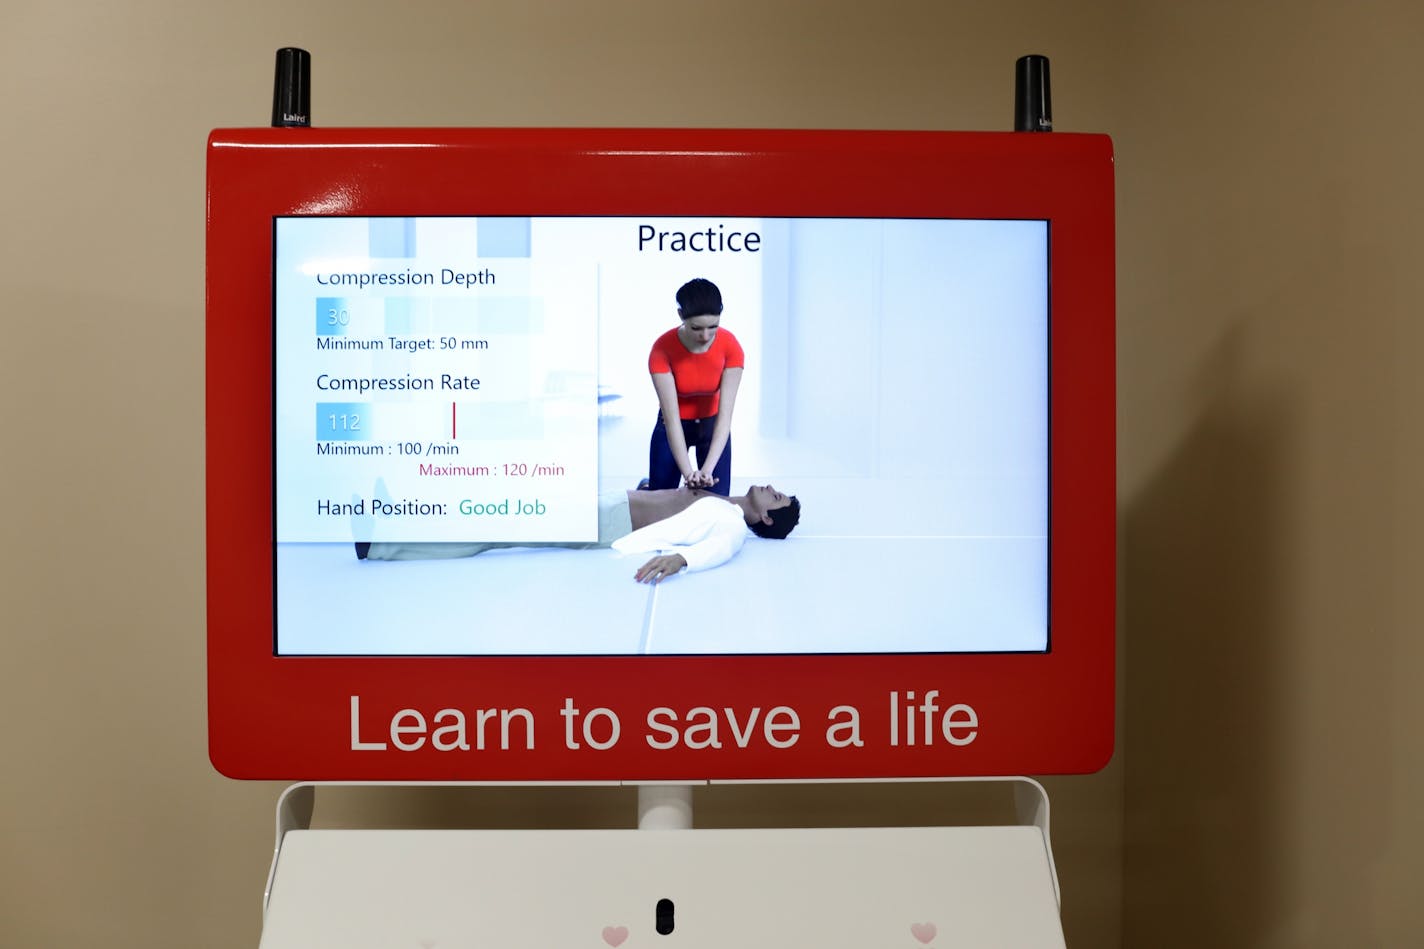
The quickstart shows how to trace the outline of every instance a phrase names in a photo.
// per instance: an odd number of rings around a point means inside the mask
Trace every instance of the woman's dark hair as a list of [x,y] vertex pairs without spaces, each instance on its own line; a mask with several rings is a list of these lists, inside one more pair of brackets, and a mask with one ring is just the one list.
[[720,291],[714,283],[704,278],[696,278],[687,282],[677,291],[676,298],[681,319],[685,320],[693,317],[706,315],[721,316],[723,305]]
[[760,521],[750,522],[749,527],[757,536],[769,539],[784,539],[799,522],[800,508],[799,501],[796,496],[792,496],[790,505],[770,511],[768,515],[772,521],[771,525]]

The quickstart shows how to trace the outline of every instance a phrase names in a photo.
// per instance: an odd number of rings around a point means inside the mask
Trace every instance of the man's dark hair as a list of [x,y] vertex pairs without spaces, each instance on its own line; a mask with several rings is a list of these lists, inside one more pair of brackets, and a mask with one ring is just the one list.
[[680,317],[685,320],[693,317],[707,315],[720,316],[723,310],[723,305],[720,291],[714,283],[704,278],[694,278],[683,285],[676,294]]
[[800,504],[796,496],[792,496],[790,505],[770,511],[768,515],[772,521],[770,525],[759,520],[748,525],[753,533],[760,537],[771,539],[784,539],[799,522]]

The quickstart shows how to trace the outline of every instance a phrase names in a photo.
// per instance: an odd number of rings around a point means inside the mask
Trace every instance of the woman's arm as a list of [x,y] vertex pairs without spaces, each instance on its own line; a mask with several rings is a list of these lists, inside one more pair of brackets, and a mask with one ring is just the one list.
[[668,443],[674,459],[685,481],[691,479],[695,473],[688,456],[688,448],[681,424],[675,380],[670,372],[664,373],[651,373],[652,381],[658,400]]
[[728,441],[737,394],[743,370],[739,367],[725,368],[721,378],[718,412],[709,446],[707,457],[699,472],[702,485],[709,486],[713,483],[712,474]]

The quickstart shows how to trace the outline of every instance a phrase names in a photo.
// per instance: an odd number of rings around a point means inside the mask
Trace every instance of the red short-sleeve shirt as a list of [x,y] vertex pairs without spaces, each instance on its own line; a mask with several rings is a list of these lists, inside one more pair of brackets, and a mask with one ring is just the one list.
[[736,339],[728,330],[719,329],[705,353],[690,353],[678,337],[678,329],[674,328],[663,334],[653,343],[649,358],[649,372],[654,373],[671,373],[675,383],[679,404],[679,415],[683,420],[714,417],[719,410],[721,377],[726,368],[744,368],[744,352]]

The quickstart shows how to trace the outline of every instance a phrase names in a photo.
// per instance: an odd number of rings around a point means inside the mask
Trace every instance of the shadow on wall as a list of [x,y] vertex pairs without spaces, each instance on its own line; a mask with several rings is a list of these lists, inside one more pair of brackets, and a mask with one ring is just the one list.
[[1286,393],[1240,391],[1236,361],[1240,339],[1233,333],[1214,352],[1199,390],[1212,394],[1197,422],[1147,487],[1127,504],[1124,526],[1125,748],[1124,945],[1161,949],[1268,945],[1281,926],[1288,875],[1284,799],[1274,787],[1286,769],[1289,696],[1282,664],[1291,660],[1287,559],[1291,551],[1288,460],[1298,427]]
[[[616,829],[637,826],[638,796],[635,787],[432,787],[351,785],[319,788],[312,824],[314,828],[485,829],[599,828]],[[693,799],[694,825],[701,828],[758,827],[818,827],[1015,824],[1012,789],[995,782],[959,784],[806,784],[697,787]]]

